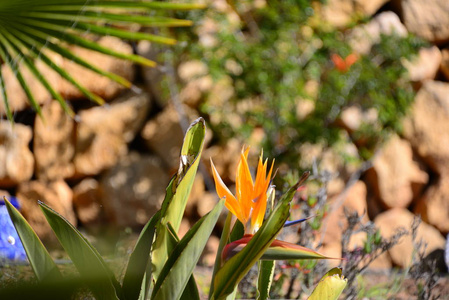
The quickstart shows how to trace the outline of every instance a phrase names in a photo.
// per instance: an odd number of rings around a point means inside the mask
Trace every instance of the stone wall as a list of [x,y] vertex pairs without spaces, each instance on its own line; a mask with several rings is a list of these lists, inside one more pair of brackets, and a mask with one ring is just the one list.
[[[367,212],[367,220],[373,221],[380,229],[383,237],[390,237],[398,227],[409,229],[414,215],[420,215],[423,221],[418,231],[418,238],[427,243],[426,253],[445,248],[445,237],[449,232],[449,187],[448,183],[449,133],[449,77],[448,66],[449,50],[448,46],[449,38],[449,1],[440,0],[421,1],[417,0],[400,0],[360,1],[330,0],[327,7],[321,8],[322,17],[336,26],[343,28],[349,24],[357,14],[372,18],[367,24],[357,26],[347,32],[351,44],[355,52],[361,54],[368,53],[372,45],[380,39],[380,35],[396,33],[402,36],[412,33],[428,41],[430,46],[421,49],[417,58],[412,61],[403,61],[404,66],[408,69],[410,79],[417,92],[414,103],[408,115],[403,122],[403,135],[390,137],[372,160],[372,165],[355,184],[338,193],[338,187],[331,200],[338,208],[330,212],[324,242],[330,254],[338,253],[341,236],[341,221],[343,217],[343,207],[362,213]],[[410,238],[406,238],[402,243],[373,263],[374,268],[387,268],[393,265],[405,267],[411,262],[413,245]],[[356,130],[366,116],[356,108],[352,107],[342,113],[340,126],[349,132]],[[331,166],[342,174],[352,174],[348,167],[334,162]],[[363,238],[353,243],[354,248],[363,245]]]
[[[19,198],[23,206],[22,211],[41,238],[52,239],[50,230],[37,206],[37,199],[46,202],[74,224],[81,224],[87,228],[94,228],[107,224],[121,228],[142,226],[159,207],[170,177],[177,168],[179,151],[183,136],[182,124],[197,118],[199,102],[208,101],[222,108],[233,94],[233,87],[228,80],[213,81],[205,64],[199,61],[183,62],[176,71],[184,87],[179,93],[180,106],[164,103],[160,87],[161,73],[156,69],[143,69],[141,76],[144,82],[141,92],[127,91],[109,80],[78,67],[64,59],[55,57],[61,66],[69,70],[91,91],[105,98],[109,102],[101,107],[87,104],[78,91],[50,70],[45,71],[51,81],[76,110],[77,118],[70,119],[36,80],[31,79],[31,88],[42,108],[44,119],[37,118],[32,122],[18,120],[14,127],[6,121],[0,122],[0,189]],[[408,117],[404,121],[404,136],[394,136],[385,144],[373,161],[372,167],[364,173],[356,184],[344,190],[347,179],[354,169],[338,160],[333,152],[304,145],[304,153],[314,153],[324,158],[323,167],[344,175],[330,184],[331,203],[343,203],[331,212],[327,219],[329,231],[325,232],[324,245],[331,252],[340,243],[341,233],[339,225],[344,207],[367,213],[366,219],[377,223],[385,236],[389,236],[397,226],[409,227],[413,214],[419,214],[424,219],[419,233],[429,245],[427,251],[443,248],[445,241],[443,236],[449,232],[449,118],[449,50],[446,46],[449,41],[449,2],[445,0],[417,0],[328,0],[329,6],[317,8],[324,20],[340,27],[345,27],[357,13],[371,18],[370,22],[345,32],[350,38],[354,51],[360,54],[366,53],[382,34],[394,33],[404,35],[411,32],[429,41],[433,45],[421,50],[416,60],[403,62],[417,91],[415,102]],[[226,181],[233,182],[241,145],[237,140],[230,140],[225,146],[207,145],[203,157],[205,165],[212,156],[218,171]],[[133,64],[84,50],[73,48],[79,55],[94,64],[132,80],[136,76]],[[206,213],[217,200],[214,193],[206,191],[202,178],[195,181],[192,197],[187,208],[187,216],[194,218]],[[9,69],[1,66],[12,108],[18,114],[29,109],[25,95]],[[405,266],[411,255],[411,242],[407,240],[382,258],[378,267]],[[341,125],[347,131],[355,130],[362,119],[371,117],[352,107],[342,114]],[[117,39],[108,36],[98,42],[119,51],[132,52],[131,46]],[[141,42],[137,48],[139,54],[152,58],[156,56],[149,43]],[[212,37],[215,28],[207,18],[203,23],[210,29],[201,31],[200,42]],[[264,133],[255,131],[247,144],[257,145]],[[218,0],[215,5],[222,10],[227,4]],[[357,151],[355,144],[347,144],[349,151]],[[221,121],[212,115],[208,118],[212,123]],[[0,100],[0,113],[5,110]],[[207,140],[211,140],[211,132],[207,132]],[[189,227],[187,220],[182,226]]]

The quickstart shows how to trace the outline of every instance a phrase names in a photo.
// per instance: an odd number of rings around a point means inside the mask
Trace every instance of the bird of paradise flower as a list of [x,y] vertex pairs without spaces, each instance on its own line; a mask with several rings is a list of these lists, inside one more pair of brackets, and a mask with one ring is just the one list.
[[[274,161],[272,163],[267,175],[268,165],[268,159],[264,161],[261,153],[258,163],[255,182],[254,182],[247,162],[249,148],[242,150],[236,176],[236,190],[235,197],[224,183],[211,160],[212,171],[217,193],[221,198],[225,198],[225,205],[229,210],[244,226],[245,233],[243,237],[226,245],[222,253],[222,260],[226,261],[244,248],[263,224],[269,194],[273,192],[270,187]],[[323,259],[330,258],[315,251],[302,246],[275,239],[264,253],[261,259]],[[298,220],[286,222],[284,227],[293,225],[307,220],[307,218]],[[307,180],[308,172],[303,176],[302,181]]]

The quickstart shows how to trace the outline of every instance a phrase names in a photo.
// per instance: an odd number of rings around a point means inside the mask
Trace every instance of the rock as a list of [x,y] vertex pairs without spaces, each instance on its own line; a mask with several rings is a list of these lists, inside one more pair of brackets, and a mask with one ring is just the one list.
[[159,209],[165,194],[165,189],[169,182],[169,177],[161,167],[160,160],[153,156],[141,156],[133,154],[128,157],[121,159],[115,167],[105,172],[100,181],[100,192],[101,198],[107,218],[115,225],[122,228],[127,226],[140,227],[145,224],[154,213]]
[[210,111],[210,122],[214,125],[218,125],[224,122],[228,123],[235,128],[239,127],[242,122],[240,117],[236,114],[234,112],[233,108],[229,105],[230,99],[234,96],[235,92],[233,85],[233,80],[228,76],[224,76],[214,84],[211,90],[207,96],[207,101],[212,111]]
[[348,133],[351,133],[359,129],[363,121],[363,113],[360,107],[356,106],[351,106],[344,108],[341,113],[340,117],[337,122],[339,126],[343,127]]
[[46,183],[39,181],[30,181],[19,185],[17,192],[17,198],[20,199],[22,206],[21,211],[23,215],[27,220],[38,236],[43,240],[54,241],[55,237],[42,212],[38,205],[38,200],[43,202],[60,214],[76,227],[77,222],[72,205],[72,200],[73,194],[69,186],[62,180],[52,182]]
[[[219,41],[217,34],[220,30],[220,26],[218,22],[213,19],[215,18],[209,17],[205,17],[200,24],[196,28],[196,33],[199,38],[198,43],[202,46],[209,49],[214,47],[218,45]],[[228,30],[232,30],[230,27]]]
[[21,182],[27,181],[32,177],[34,168],[34,159],[28,145],[32,137],[32,130],[27,126],[17,123],[12,126],[9,122],[0,122],[0,187],[9,187],[14,186]]
[[[324,244],[323,247],[318,251],[325,255],[336,259],[326,260],[329,268],[337,267],[341,265],[341,261],[337,258],[342,258],[342,249],[341,242],[330,242],[332,243]],[[390,255],[386,252],[382,254],[369,264],[368,269],[373,270],[389,270],[393,267]],[[358,232],[358,241],[351,240],[350,245],[350,250],[353,251],[362,247],[366,238],[366,234],[361,235]],[[360,264],[360,267],[364,266],[365,262]]]
[[[343,142],[332,148],[326,148],[326,146],[321,143],[317,144],[305,143],[299,146],[298,151],[301,158],[299,163],[300,169],[311,169],[316,162],[319,171],[328,173],[330,177],[330,181],[328,183],[328,195],[333,196],[340,193],[344,189],[345,183],[351,173],[352,174],[358,168],[356,164],[345,160],[343,157],[350,158],[348,157],[358,158],[358,151],[354,144],[350,142],[345,143]],[[341,133],[345,136],[340,139],[343,140],[349,140],[346,133]]]
[[315,102],[307,99],[303,99],[299,98],[296,102],[297,103],[296,108],[296,115],[298,119],[298,120],[302,121],[312,114],[315,109]]
[[420,168],[419,164],[413,160],[413,152],[410,143],[394,134],[373,161],[373,166],[367,172],[367,179],[374,188],[374,192],[386,208],[393,208],[397,207],[404,208],[408,207],[411,203],[415,196],[419,196],[413,192],[419,193],[424,186],[428,181],[428,174]]
[[[410,230],[413,221],[414,215],[406,209],[402,208],[394,208],[378,215],[374,221],[376,225],[379,229],[383,238],[388,239],[393,236],[398,228],[403,228]],[[410,234],[402,238],[399,243],[388,251],[394,264],[404,268],[409,266],[412,261],[413,252],[415,251],[415,247],[413,243]],[[425,250],[425,255],[437,249],[444,249],[445,241],[444,237],[433,227],[422,221],[418,228],[417,235],[417,240],[414,242],[419,242],[421,240],[427,244],[427,248]]]
[[[9,104],[11,111],[20,111],[30,107],[30,104],[27,96],[11,68],[4,63],[1,67],[2,75],[4,79]],[[40,104],[50,101],[52,97],[36,77],[31,73],[27,67],[22,65],[19,69],[22,75],[37,103]],[[61,82],[60,76],[40,60],[36,60],[36,68],[43,74],[45,74],[45,79],[57,90]],[[50,54],[44,51],[44,53],[52,59],[56,65],[62,66],[62,58],[56,54]],[[6,111],[4,105],[3,95],[0,92],[0,115],[6,115]]]
[[[210,176],[212,176],[211,169],[210,159],[212,159],[217,170],[224,182],[235,182],[235,178],[239,159],[242,148],[241,143],[236,139],[229,139],[226,145],[220,146],[216,145],[208,148],[203,151],[202,159],[204,164],[207,166],[207,170],[210,172]],[[251,159],[251,153],[248,158]]]
[[[100,75],[79,65],[72,61],[64,59],[63,68],[79,83],[90,91],[107,100],[111,99],[119,94],[125,87],[106,77]],[[134,75],[133,63],[131,61],[120,59],[76,46],[67,47],[76,55],[97,67],[101,68],[102,70],[116,74],[130,81],[133,79]],[[106,36],[101,38],[95,42],[99,45],[114,51],[125,54],[133,54],[132,47],[118,38],[110,36]],[[86,97],[77,88],[63,78],[59,91],[65,99],[77,99]]]
[[422,198],[418,200],[414,210],[415,213],[421,216],[424,221],[434,226],[439,230],[444,233],[449,233],[449,187],[447,183],[449,179],[445,176],[439,178],[438,182],[428,188]]
[[[331,196],[341,193],[345,186],[344,181],[340,174],[344,172],[345,162],[341,154],[333,149],[329,148],[324,150],[321,156],[317,158],[318,165],[318,169],[322,171],[329,172],[332,177],[328,184],[328,195]],[[309,168],[313,167],[310,164]]]
[[[359,216],[364,215],[363,219],[365,223],[368,221],[367,212],[367,204],[366,200],[367,196],[367,188],[363,181],[358,181],[344,193],[334,197],[331,201],[332,204],[331,209],[324,220],[325,224],[323,228],[323,240],[324,244],[341,243],[342,231],[346,228],[347,224],[346,218],[344,212],[345,208],[350,213],[357,212]],[[351,241],[351,247],[360,246],[360,237],[355,237],[356,240]]]
[[316,160],[323,156],[324,148],[325,148],[324,144],[320,143],[314,144],[307,142],[303,142],[299,147],[300,161],[298,162],[301,169],[307,169],[311,167]]
[[100,225],[104,225],[105,219],[104,213],[100,197],[99,189],[99,185],[98,181],[92,178],[88,178],[83,180],[73,188],[73,202],[76,214],[80,222],[86,227],[90,228],[95,227]]
[[191,228],[189,220],[187,218],[183,218],[181,221],[180,227],[177,233],[180,240],[181,239],[184,237],[184,236],[190,229]]
[[449,41],[449,18],[447,18],[449,11],[449,2],[445,0],[431,0],[427,1],[415,0],[400,0],[400,9],[402,13],[402,17],[404,24],[409,31],[425,39],[430,42],[440,44]]
[[321,9],[322,18],[333,25],[339,27],[343,27],[347,25],[351,21],[355,14],[353,5],[353,1],[337,0],[333,0],[327,2]]
[[390,1],[388,0],[377,0],[373,1],[369,0],[353,0],[357,11],[361,12],[363,15],[367,16],[371,16],[377,12],[382,6],[388,2]]
[[403,64],[408,71],[409,75],[411,81],[421,83],[425,80],[434,79],[440,67],[442,60],[442,55],[438,47],[434,46],[433,47],[420,49],[418,56],[414,60],[410,61],[404,61]]
[[52,101],[42,107],[43,119],[38,117],[35,120],[34,133],[33,148],[36,170],[36,178],[50,181],[69,177],[73,175],[74,171],[74,166],[72,162],[75,150],[74,133],[74,121],[64,111],[57,101]]
[[201,173],[197,171],[197,174],[194,180],[191,192],[190,193],[189,198],[186,205],[184,216],[185,217],[192,219],[198,216],[198,211],[197,207],[203,202],[203,200],[205,193],[205,185],[203,177]]
[[203,265],[204,265],[208,267],[213,267],[215,263],[217,252],[219,247],[220,239],[214,235],[211,235],[208,241],[200,259]]
[[324,19],[333,25],[338,27],[342,27],[346,26],[358,16],[371,16],[383,6],[389,0],[376,0],[372,1],[368,0],[331,0],[326,2],[325,6],[321,10]]
[[239,63],[233,59],[227,59],[225,63],[225,68],[228,73],[233,75],[236,76],[240,76],[243,72],[243,68],[240,63]]
[[212,76],[208,75],[189,81],[181,91],[179,95],[179,98],[181,102],[186,104],[191,107],[196,108],[198,107],[206,92],[207,92],[211,89],[213,85],[213,81]]
[[[142,130],[141,135],[147,146],[158,155],[169,169],[173,170],[177,170],[179,166],[179,157],[184,137],[184,132],[182,127],[180,118],[178,113],[174,106],[170,104],[154,118],[147,122]],[[184,125],[187,127],[193,119],[188,117],[189,119]],[[187,111],[187,116],[189,115],[190,111]]]
[[144,93],[140,94],[129,92],[113,102],[109,105],[102,107],[96,107],[79,112],[80,120],[76,129],[76,144],[74,162],[77,175],[89,175],[96,174],[116,164],[120,158],[127,154],[127,143],[131,142],[142,125],[147,115],[150,105],[148,94]]
[[440,68],[440,69],[448,81],[449,79],[449,48],[448,48],[441,50],[442,58]]
[[[363,125],[367,125],[373,127],[379,126],[378,116],[378,112],[376,108],[371,108],[366,110],[362,110],[359,106],[353,105],[343,109],[338,119],[336,120],[335,125],[336,125],[346,130],[352,137],[351,139],[353,140],[358,136],[355,134]],[[358,143],[362,141],[363,137],[358,139],[354,142]]]
[[[162,81],[164,80],[165,74],[160,68],[148,67],[141,67],[141,75],[145,84],[145,86],[148,90],[151,96],[151,100],[155,102],[159,107],[164,107],[167,103],[167,98],[164,91]],[[137,44],[137,54],[138,54],[150,60],[157,61],[161,49],[157,46],[148,41],[139,41]]]
[[336,259],[332,259],[326,260],[327,265],[329,269],[332,268],[340,266],[341,262],[340,258],[342,258],[342,247],[340,242],[333,242],[325,244],[324,243],[323,247],[318,250],[318,252],[326,256],[331,257]]
[[183,80],[186,83],[193,80],[204,76],[208,74],[209,70],[208,71],[208,66],[203,62],[199,60],[192,60],[181,63],[178,68],[178,75],[182,81]]
[[[105,77],[100,75],[56,54],[50,53],[44,53],[57,65],[66,71],[79,83],[90,91],[107,100],[112,98],[125,89],[123,86]],[[130,81],[134,78],[134,71],[132,62],[120,59],[76,46],[68,46],[68,49],[76,55],[97,67],[99,67],[106,71],[114,73],[121,76]],[[27,96],[10,68],[4,64],[2,67],[2,73],[4,77],[8,97],[10,101],[10,107],[12,111],[20,111],[30,106]],[[47,81],[66,99],[70,99],[85,98],[84,94],[54,71],[39,59],[36,64],[39,71],[44,74]],[[51,100],[52,98],[50,94],[44,87],[25,66],[21,66],[20,70],[38,104],[42,104]],[[118,38],[109,36],[100,38],[97,42],[100,45],[115,51],[127,54],[132,54],[132,47]],[[0,114],[5,115],[5,110],[2,95],[0,95]]]
[[197,203],[197,207],[198,215],[201,217],[205,216],[208,213],[213,209],[218,202],[219,201],[219,197],[214,193],[213,193],[207,192],[209,193],[205,193]]
[[417,94],[408,117],[404,120],[404,137],[409,140],[412,146],[417,153],[425,162],[428,166],[438,174],[447,173],[449,169],[449,131],[449,84],[436,81],[426,81]]
[[386,270],[390,271],[392,269],[393,265],[393,263],[390,255],[388,252],[384,252],[384,253],[380,255],[369,264],[368,269],[373,270]]
[[381,35],[391,35],[395,34],[401,37],[406,37],[408,33],[407,30],[401,22],[398,16],[392,12],[389,11],[381,13],[375,17],[367,24],[357,26],[349,33],[348,38],[350,44],[354,52],[361,54],[367,54],[373,45],[380,42]]

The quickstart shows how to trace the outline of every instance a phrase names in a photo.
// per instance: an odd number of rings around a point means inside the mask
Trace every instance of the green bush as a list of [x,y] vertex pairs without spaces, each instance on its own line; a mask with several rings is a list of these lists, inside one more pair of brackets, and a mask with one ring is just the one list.
[[[213,94],[202,103],[201,111],[210,122],[218,142],[223,143],[232,136],[246,141],[255,128],[263,127],[265,132],[263,147],[268,155],[291,165],[299,160],[298,148],[305,142],[318,143],[331,146],[342,140],[352,140],[358,146],[360,158],[366,159],[371,156],[374,148],[389,132],[400,131],[400,118],[404,116],[413,99],[414,94],[401,60],[410,58],[424,43],[414,37],[382,36],[380,42],[374,45],[369,54],[358,57],[354,64],[345,70],[339,70],[331,58],[334,54],[343,57],[354,55],[344,31],[336,29],[318,19],[315,13],[316,1],[284,1],[272,0],[260,9],[251,1],[236,3],[233,8],[242,21],[238,27],[225,14],[210,10],[202,13],[190,12],[188,18],[211,18],[217,25],[216,44],[209,48],[197,42],[178,47],[174,56],[180,60],[199,59],[207,64],[211,75],[216,82],[227,78],[235,91],[229,102],[224,103],[224,107],[217,107]],[[377,121],[364,124],[355,132],[344,135],[338,121],[343,109],[353,105],[358,106],[363,112],[373,108],[377,109]],[[302,102],[315,108],[307,115],[299,107]],[[197,36],[188,36],[188,40],[196,40]],[[232,113],[238,118],[228,118]],[[186,33],[177,29],[181,35]],[[179,38],[187,40],[186,36]]]

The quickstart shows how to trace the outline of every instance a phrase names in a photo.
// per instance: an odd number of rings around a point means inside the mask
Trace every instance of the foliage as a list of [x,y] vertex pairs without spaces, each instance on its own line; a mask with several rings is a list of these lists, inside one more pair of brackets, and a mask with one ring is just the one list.
[[[399,243],[403,237],[411,233],[401,227],[388,239],[382,238],[379,231],[376,227],[373,222],[362,222],[363,216],[359,216],[357,212],[353,212],[345,211],[345,218],[347,222],[347,225],[344,229],[341,243],[342,247],[342,254],[345,259],[344,264],[342,264],[347,271],[346,276],[348,280],[348,286],[345,294],[346,294],[347,299],[357,299],[357,277],[377,258],[392,248]],[[359,247],[354,249],[350,249],[350,240],[352,236],[362,232],[366,233],[366,239],[363,247]]]
[[435,250],[426,256],[426,252],[427,244],[422,239],[418,239],[418,228],[421,224],[421,220],[419,217],[415,217],[411,227],[411,234],[414,251],[412,259],[412,265],[409,271],[411,277],[418,291],[417,299],[421,300],[428,299],[439,299],[443,296],[441,293],[436,287],[440,278],[444,272],[445,266],[441,259],[443,250],[441,249]]
[[[396,295],[405,279],[406,274],[392,276],[390,283],[367,288],[361,276],[374,260],[399,243],[404,236],[411,233],[403,229],[398,230],[388,239],[383,238],[373,222],[365,222],[363,217],[354,212],[345,210],[345,214],[341,221],[342,225],[341,252],[343,259],[339,265],[344,271],[346,283],[346,287],[343,293],[345,299],[357,299],[366,297],[380,299],[384,299],[388,296]],[[300,228],[294,232],[298,237],[298,244],[308,247],[315,247],[319,250],[322,245],[323,238],[328,228],[327,217],[332,211],[328,204],[327,193],[327,186],[332,177],[330,173],[325,171],[319,171],[315,167],[305,190],[297,194],[292,203],[294,210],[313,217],[309,222],[302,223]],[[308,293],[308,288],[316,284],[317,280],[328,268],[326,261],[310,260],[289,260],[277,264],[281,267],[275,272],[270,295],[272,299],[281,298],[286,299],[301,298]],[[355,248],[349,244],[351,239],[363,232],[367,236],[363,245]],[[299,179],[297,172],[292,172],[283,180],[288,184]],[[243,297],[251,297],[253,290],[247,289],[243,292]],[[429,280],[424,283],[429,285],[428,281],[434,284],[436,282]],[[297,282],[302,282],[298,288]],[[284,234],[289,234],[286,229]],[[412,229],[417,226],[413,224]]]
[[[232,95],[227,99],[217,103],[217,94],[207,96],[201,108],[222,144],[232,136],[246,141],[256,128],[263,128],[265,136],[263,146],[268,155],[291,165],[299,160],[299,147],[306,142],[333,145],[341,140],[353,141],[358,147],[362,159],[368,159],[381,139],[390,132],[400,130],[400,119],[406,112],[413,99],[414,94],[401,61],[414,55],[423,42],[414,37],[382,36],[380,42],[374,45],[368,54],[360,55],[353,53],[346,33],[326,24],[316,15],[318,1],[272,0],[261,7],[256,5],[256,1],[229,1],[233,10],[222,13],[211,10],[200,16],[216,26],[215,42],[202,43],[198,42],[178,47],[176,58],[182,60],[197,59],[206,63],[212,76],[217,84],[225,82]],[[339,119],[343,110],[354,105],[363,112],[375,112],[374,120],[362,122],[360,128],[348,135],[342,133]],[[194,35],[181,36],[180,39],[196,40]],[[195,19],[199,13],[189,13],[189,18]]]
[[347,283],[347,282],[342,275],[342,271],[341,268],[333,268],[322,277],[318,285],[314,290],[309,299],[310,300],[328,299],[331,298],[337,299],[343,291]]
[[[198,119],[189,127],[182,146],[179,169],[170,182],[162,207],[148,222],[142,231],[128,262],[123,281],[119,282],[104,259],[85,237],[63,217],[44,203],[39,202],[40,207],[56,236],[78,271],[80,278],[72,281],[61,273],[36,235],[24,218],[5,197],[8,212],[23,244],[28,258],[39,283],[25,288],[0,290],[0,296],[8,298],[12,295],[29,295],[33,293],[44,295],[53,290],[60,298],[67,298],[84,283],[91,291],[96,299],[147,299],[149,294],[151,299],[199,299],[199,293],[193,275],[193,271],[225,204],[225,199],[220,200],[208,214],[204,216],[180,239],[177,233],[199,164],[205,137],[205,123],[203,119]],[[243,225],[238,219],[232,227],[230,212],[222,235],[210,291],[209,299],[233,299],[238,284],[252,266],[260,259],[274,260],[283,259],[318,259],[329,258],[309,249],[275,239],[281,229],[293,223],[286,223],[289,215],[290,204],[296,191],[308,176],[307,172],[279,200],[276,206],[271,208],[271,212],[254,234],[243,236]],[[312,296],[330,300],[337,299],[347,282],[341,278],[341,270],[331,270],[318,286]],[[258,283],[259,299],[268,299],[273,264],[261,262],[261,266],[269,267],[268,274],[261,271]],[[255,181],[255,189],[263,195],[271,195],[268,185],[259,186],[260,179]],[[240,180],[248,181],[249,168],[239,167]],[[244,198],[240,204],[245,207],[257,199]],[[231,254],[226,249],[235,245],[242,246]],[[246,158],[242,152],[242,162],[246,162]],[[267,201],[259,195],[258,200]]]
[[[73,45],[137,63],[147,66],[155,66],[154,62],[134,54],[123,54],[97,44],[91,39],[96,36],[114,36],[128,40],[146,40],[157,43],[174,44],[174,39],[147,33],[137,32],[127,29],[127,25],[136,23],[142,26],[157,27],[190,26],[192,21],[181,20],[160,16],[158,11],[194,9],[203,6],[194,4],[180,4],[161,2],[138,1],[84,0],[14,0],[0,0],[0,61],[4,62],[13,72],[27,96],[34,109],[40,114],[40,107],[30,89],[29,84],[24,77],[24,67],[28,70],[62,106],[66,112],[73,116],[73,112],[61,95],[35,65],[38,59],[80,90],[86,97],[100,104],[104,103],[103,99],[88,90],[75,80],[73,76],[59,66],[52,57],[56,54],[68,59],[81,66],[108,78],[126,87],[131,87],[131,82],[117,75],[103,70],[82,59],[70,50],[68,46]],[[0,69],[0,89],[7,118],[12,120],[12,114],[9,105],[9,99],[5,87],[4,78]]]

